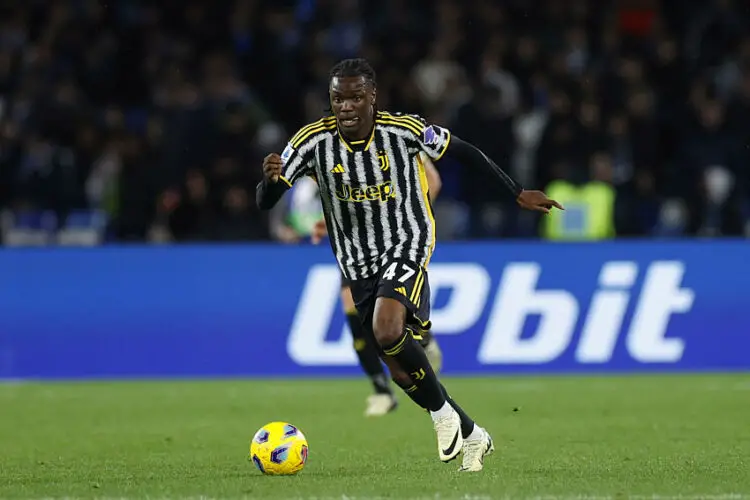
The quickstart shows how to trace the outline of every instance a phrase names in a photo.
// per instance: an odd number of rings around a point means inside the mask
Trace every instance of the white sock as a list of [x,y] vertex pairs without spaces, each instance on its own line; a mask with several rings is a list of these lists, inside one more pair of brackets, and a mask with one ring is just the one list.
[[468,440],[477,440],[481,439],[482,435],[482,428],[475,424],[474,424],[473,428],[470,434],[463,439]]
[[454,411],[447,401],[446,401],[442,407],[436,411],[429,411],[434,421],[435,420],[448,416]]

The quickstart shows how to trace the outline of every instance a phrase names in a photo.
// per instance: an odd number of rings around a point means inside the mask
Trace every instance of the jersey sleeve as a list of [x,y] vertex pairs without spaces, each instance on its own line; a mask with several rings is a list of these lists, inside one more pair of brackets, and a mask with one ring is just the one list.
[[306,176],[315,177],[314,160],[314,144],[308,141],[294,141],[293,137],[287,144],[281,155],[282,167],[282,174],[280,179],[290,187],[299,179]]
[[433,160],[436,161],[442,158],[448,148],[451,138],[451,134],[448,129],[434,124],[430,124],[420,117],[416,117],[422,125],[421,132],[418,136],[418,141],[420,149],[429,157]]

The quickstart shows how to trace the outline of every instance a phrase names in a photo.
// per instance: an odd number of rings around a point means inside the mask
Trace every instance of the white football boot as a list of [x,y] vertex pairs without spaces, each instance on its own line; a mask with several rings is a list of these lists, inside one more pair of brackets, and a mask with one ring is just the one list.
[[490,454],[494,451],[494,444],[492,439],[488,432],[484,429],[475,424],[475,430],[463,442],[463,456],[462,465],[458,470],[462,472],[477,472],[482,470],[484,457]]
[[364,413],[366,417],[374,417],[383,416],[397,408],[398,402],[396,398],[389,394],[373,394],[368,397],[365,413]]
[[[447,407],[439,411],[441,412],[432,413],[433,423],[437,436],[439,456],[440,460],[447,463],[453,460],[461,453],[464,441],[461,432],[461,421],[457,412],[446,402]],[[441,413],[441,415],[436,415],[436,413]]]

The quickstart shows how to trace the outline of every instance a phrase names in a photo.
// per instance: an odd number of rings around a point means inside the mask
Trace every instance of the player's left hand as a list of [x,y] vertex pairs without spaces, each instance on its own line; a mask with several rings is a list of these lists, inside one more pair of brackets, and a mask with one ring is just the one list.
[[523,190],[516,200],[519,206],[525,209],[543,212],[548,215],[553,207],[564,210],[564,207],[558,202],[547,197],[546,194],[541,191],[531,190],[531,191]]
[[327,228],[324,220],[319,220],[315,225],[312,232],[311,237],[311,242],[314,244],[318,244],[327,234]]

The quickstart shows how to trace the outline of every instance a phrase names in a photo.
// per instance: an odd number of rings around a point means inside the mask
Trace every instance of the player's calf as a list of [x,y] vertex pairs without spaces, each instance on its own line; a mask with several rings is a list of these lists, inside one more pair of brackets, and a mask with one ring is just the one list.
[[430,411],[439,411],[446,403],[446,398],[438,381],[423,350],[405,326],[405,307],[398,301],[383,296],[377,299],[373,321],[373,331],[376,339],[380,344],[385,355],[394,359],[397,364],[424,393],[425,403]]
[[423,391],[420,391],[418,387],[409,375],[409,374],[404,371],[392,357],[384,356],[384,361],[388,367],[393,382],[400,387],[411,400],[426,411],[429,412],[428,405],[423,396]]

